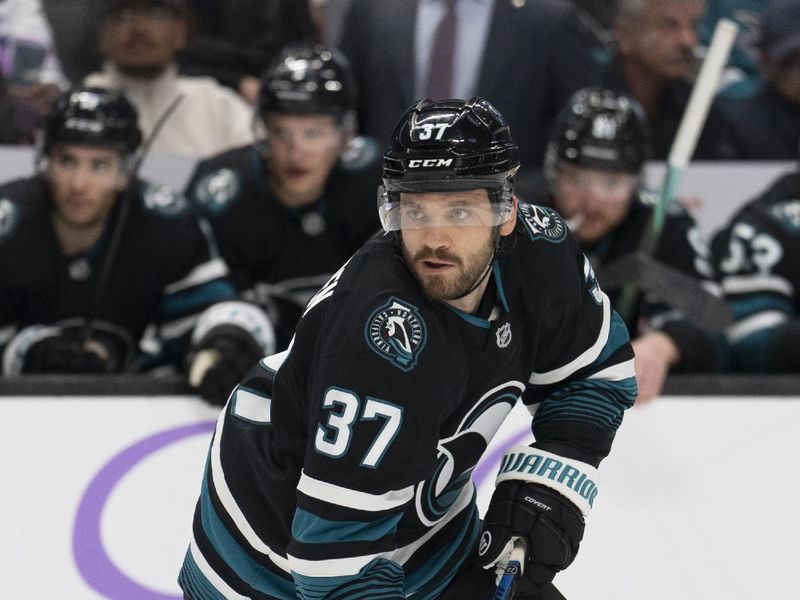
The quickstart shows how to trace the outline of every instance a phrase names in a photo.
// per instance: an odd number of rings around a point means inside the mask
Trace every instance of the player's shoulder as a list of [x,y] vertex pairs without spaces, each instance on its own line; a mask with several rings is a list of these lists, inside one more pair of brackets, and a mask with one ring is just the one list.
[[339,158],[337,169],[344,174],[352,174],[373,173],[376,168],[380,165],[382,158],[382,149],[377,140],[373,136],[360,135],[351,139],[346,146]]
[[15,238],[24,226],[26,220],[47,210],[44,188],[41,181],[35,177],[12,180],[0,185],[0,244]]
[[765,228],[795,237],[800,235],[800,171],[781,176],[764,192],[760,196],[744,205],[731,221],[731,226],[741,223],[748,223],[753,226]]
[[171,221],[194,216],[190,205],[183,194],[171,185],[158,183],[146,180],[138,180],[135,185],[139,208],[146,218],[156,221]]
[[229,150],[199,162],[192,176],[187,192],[192,202],[204,211],[212,214],[223,212],[240,198],[252,179],[256,174],[256,168],[260,166],[261,157],[253,143]]
[[547,250],[549,246],[559,246],[568,240],[568,228],[566,222],[556,210],[547,206],[528,203],[518,202],[516,231],[525,234],[521,237],[528,242],[523,247],[538,251]]

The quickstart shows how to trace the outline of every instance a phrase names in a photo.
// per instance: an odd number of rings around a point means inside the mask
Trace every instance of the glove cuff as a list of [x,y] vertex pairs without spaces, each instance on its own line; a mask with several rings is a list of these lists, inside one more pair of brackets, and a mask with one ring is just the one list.
[[39,324],[35,324],[26,327],[17,333],[10,341],[6,347],[2,357],[2,374],[6,376],[14,376],[19,375],[24,371],[27,354],[31,347],[38,342],[47,338],[59,335],[62,330],[58,327]]
[[255,305],[240,301],[225,301],[213,305],[202,313],[194,329],[191,340],[193,347],[200,347],[204,339],[213,329],[223,326],[239,328],[248,334],[260,347],[262,356],[274,353],[276,344],[275,331],[272,323],[263,311]]
[[514,446],[507,450],[502,459],[495,485],[511,480],[520,480],[545,486],[556,491],[577,507],[585,520],[588,516],[598,491],[599,473],[595,467],[586,463],[554,454],[540,449],[527,446]]

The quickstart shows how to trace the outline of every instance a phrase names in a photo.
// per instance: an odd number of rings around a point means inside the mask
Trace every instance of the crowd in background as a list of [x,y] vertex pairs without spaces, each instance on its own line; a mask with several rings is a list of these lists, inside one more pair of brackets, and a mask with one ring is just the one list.
[[[640,186],[643,162],[666,159],[717,19],[731,18],[740,26],[737,41],[694,152],[695,160],[797,160],[800,149],[800,0],[308,0],[233,0],[210,2],[171,0],[6,0],[0,2],[0,143],[40,145],[61,130],[48,129],[48,114],[70,88],[116,90],[134,107],[141,139],[123,150],[123,159],[132,158],[143,144],[153,151],[191,156],[199,162],[184,195],[198,211],[187,238],[202,247],[193,264],[164,277],[158,328],[167,329],[176,318],[193,317],[179,334],[193,338],[187,377],[219,402],[244,368],[238,364],[216,384],[207,381],[221,355],[239,351],[250,359],[264,350],[285,348],[304,303],[378,226],[374,194],[380,179],[380,154],[402,112],[419,99],[487,97],[509,122],[523,162],[515,183],[519,200],[555,207],[566,219],[596,269],[638,249],[652,220],[654,198]],[[800,181],[795,173],[746,206],[712,241],[702,240],[690,215],[676,204],[650,254],[698,284],[697,296],[707,292],[709,303],[723,295],[733,313],[732,325],[710,328],[652,290],[640,290],[639,309],[624,313],[636,349],[641,399],[657,396],[668,372],[761,371],[798,372],[800,257]],[[242,299],[258,308],[269,332],[229,335],[223,343],[209,343],[207,333],[216,326],[229,334],[242,319],[235,311],[193,331],[209,297],[224,301]],[[216,291],[190,310],[174,310],[176,289],[216,283],[216,278],[192,279],[217,251],[230,270],[224,274],[235,293]],[[0,315],[0,347],[8,348],[26,326],[53,325],[59,311],[45,311],[50,323]],[[45,178],[84,159],[48,148]],[[144,201],[162,202],[161,213],[178,212],[180,202],[141,188]],[[79,253],[91,252],[116,213],[112,207],[89,243],[77,244]],[[0,198],[0,265],[4,265],[4,229],[10,221]],[[283,82],[296,102],[285,105],[279,89],[264,89],[267,83]],[[341,93],[326,105],[315,86]],[[147,342],[143,322],[136,326],[133,345]],[[86,370],[60,358],[60,372]],[[330,141],[316,155],[313,136]],[[61,111],[91,109],[80,102]],[[45,363],[64,348],[49,348]],[[270,209],[259,206],[260,198],[270,198]],[[211,240],[206,248],[195,228]],[[107,364],[88,371],[108,372]]]

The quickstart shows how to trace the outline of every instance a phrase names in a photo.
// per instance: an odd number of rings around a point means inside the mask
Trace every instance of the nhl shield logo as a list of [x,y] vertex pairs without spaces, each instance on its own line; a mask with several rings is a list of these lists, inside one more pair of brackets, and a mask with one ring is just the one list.
[[365,333],[366,340],[370,348],[380,356],[390,362],[403,371],[409,371],[416,366],[418,357],[426,342],[426,327],[416,307],[392,297],[387,303],[372,313],[366,326]]
[[496,336],[497,346],[500,348],[504,348],[508,347],[511,341],[512,337],[510,323],[507,322],[496,330]]

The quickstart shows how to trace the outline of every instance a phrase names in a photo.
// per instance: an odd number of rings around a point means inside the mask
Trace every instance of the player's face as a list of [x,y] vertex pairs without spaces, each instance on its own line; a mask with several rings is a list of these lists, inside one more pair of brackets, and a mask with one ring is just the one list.
[[[458,300],[467,292],[485,275],[494,252],[499,229],[495,226],[486,224],[489,220],[484,216],[491,210],[487,190],[481,189],[450,193],[435,193],[401,194],[401,223],[402,251],[407,263],[416,277],[428,298],[447,302],[470,313],[477,303],[471,300],[479,299],[485,286],[480,286],[466,298]],[[514,228],[514,217],[500,226],[498,235],[507,235]]]
[[700,0],[648,0],[646,8],[639,17],[622,20],[617,32],[621,52],[643,68],[665,79],[685,79],[691,77],[696,65],[695,49],[698,43],[697,27],[704,11],[704,2]]
[[145,1],[115,13],[105,20],[102,27],[99,42],[100,49],[103,55],[124,72],[155,75],[171,64],[177,51],[185,47],[187,31],[186,23],[172,11],[163,7],[151,6]]
[[332,115],[297,115],[271,114],[266,118],[268,150],[267,162],[271,185],[281,201],[290,206],[301,206],[317,200],[322,193],[328,176],[338,160],[343,144],[343,132]]
[[75,228],[93,227],[104,223],[125,180],[121,158],[117,151],[105,148],[58,144],[51,151],[47,169],[47,173],[56,215],[64,222]]
[[554,202],[556,210],[571,223],[571,231],[580,243],[594,243],[621,223],[627,213],[631,199],[637,185],[637,178],[632,174],[586,168],[560,163],[557,172]]
[[770,80],[783,97],[800,106],[800,51],[794,53],[785,59],[779,62],[770,61],[766,58],[761,65],[766,78]]

